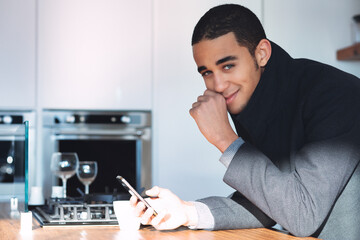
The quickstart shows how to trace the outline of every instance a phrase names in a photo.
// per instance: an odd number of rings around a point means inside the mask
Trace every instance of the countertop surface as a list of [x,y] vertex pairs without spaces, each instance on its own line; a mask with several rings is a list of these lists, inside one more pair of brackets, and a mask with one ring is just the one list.
[[60,239],[58,240],[79,239],[83,240],[92,239],[96,240],[103,239],[136,239],[140,240],[153,239],[160,240],[164,239],[177,240],[216,240],[214,239],[229,240],[234,239],[241,240],[245,239],[268,240],[274,239],[278,240],[313,239],[317,238],[297,238],[278,231],[267,229],[266,228],[250,229],[225,230],[219,231],[191,230],[185,227],[170,231],[159,231],[150,226],[143,227],[138,231],[122,231],[116,226],[104,226],[98,227],[94,226],[68,227],[41,227],[34,217],[32,223],[32,231],[23,234],[20,230],[20,220],[19,216],[14,216],[14,214],[10,214],[10,204],[4,203],[0,203],[0,240],[15,239],[45,239]]

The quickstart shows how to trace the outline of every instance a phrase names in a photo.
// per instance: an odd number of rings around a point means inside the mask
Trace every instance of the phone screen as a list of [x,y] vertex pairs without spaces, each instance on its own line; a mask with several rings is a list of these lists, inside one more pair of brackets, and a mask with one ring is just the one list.
[[118,181],[120,182],[125,189],[129,191],[129,193],[137,198],[142,202],[143,202],[146,207],[146,208],[150,208],[153,209],[154,212],[153,213],[154,216],[157,216],[157,213],[154,208],[152,208],[148,202],[126,181],[126,179],[121,176],[117,176]]

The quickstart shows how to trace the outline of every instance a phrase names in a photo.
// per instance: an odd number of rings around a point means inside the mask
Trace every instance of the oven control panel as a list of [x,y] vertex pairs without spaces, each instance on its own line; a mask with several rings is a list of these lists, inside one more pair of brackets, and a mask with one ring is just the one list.
[[142,127],[151,126],[151,113],[144,111],[121,111],[117,112],[113,111],[112,112],[98,111],[49,111],[45,112],[43,120],[44,125],[52,126],[63,125],[71,126],[72,125],[120,125],[138,127]]
[[0,124],[22,124],[23,122],[23,116],[17,115],[0,115]]
[[88,115],[70,114],[72,115],[62,116],[55,116],[54,119],[54,123],[57,124],[65,123],[68,124],[80,124],[78,123],[85,124],[140,124],[140,120],[141,120],[139,116],[119,115]]

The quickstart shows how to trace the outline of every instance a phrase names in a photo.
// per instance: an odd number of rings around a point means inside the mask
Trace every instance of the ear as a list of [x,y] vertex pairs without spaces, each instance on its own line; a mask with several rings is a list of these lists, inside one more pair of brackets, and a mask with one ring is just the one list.
[[272,50],[271,45],[271,43],[266,39],[262,39],[259,43],[255,51],[255,54],[256,60],[259,66],[262,67],[266,66],[267,63],[271,55]]

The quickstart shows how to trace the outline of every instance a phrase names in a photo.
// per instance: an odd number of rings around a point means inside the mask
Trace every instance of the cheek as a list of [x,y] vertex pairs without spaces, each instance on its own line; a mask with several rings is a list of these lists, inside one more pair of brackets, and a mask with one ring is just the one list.
[[248,91],[252,91],[256,86],[260,78],[260,71],[257,70],[253,68],[248,68],[247,70],[242,73],[245,75],[242,75],[242,83],[246,88]]
[[248,68],[242,67],[237,67],[236,70],[231,73],[231,76],[232,82],[236,83],[240,85],[243,85],[248,83],[250,76],[250,72]]
[[249,80],[246,74],[247,73],[238,72],[232,76],[233,81],[232,82],[239,86],[241,86],[243,88],[247,88],[247,87]]
[[247,78],[243,85],[244,101],[248,101],[250,99],[256,88],[260,77],[256,74],[252,73],[254,74],[250,75],[249,74],[249,78]]
[[214,85],[213,81],[209,78],[208,79],[204,79],[205,84],[206,88],[210,90],[214,90]]

